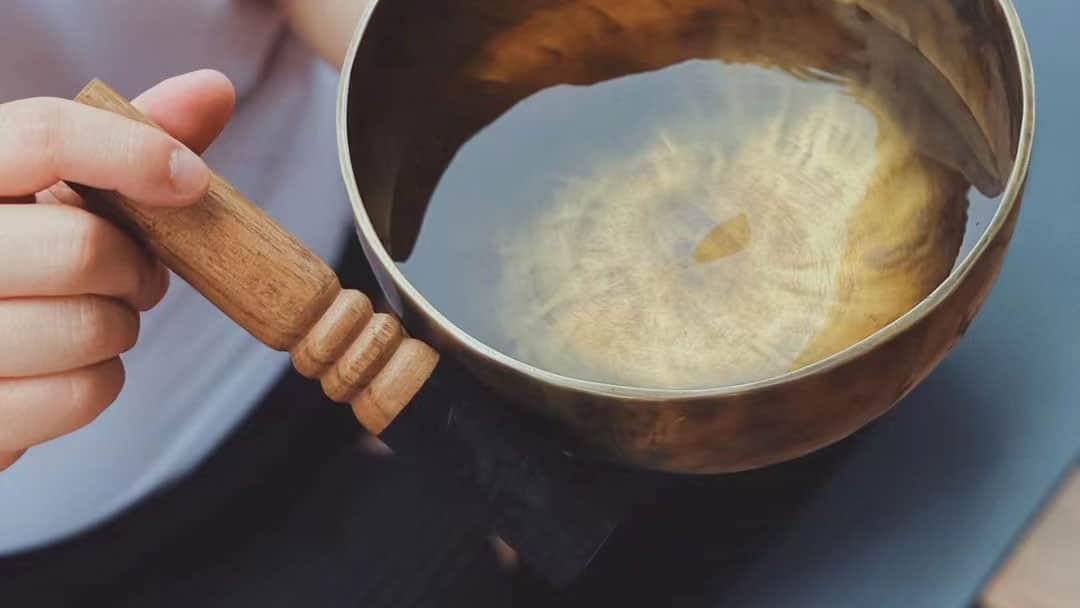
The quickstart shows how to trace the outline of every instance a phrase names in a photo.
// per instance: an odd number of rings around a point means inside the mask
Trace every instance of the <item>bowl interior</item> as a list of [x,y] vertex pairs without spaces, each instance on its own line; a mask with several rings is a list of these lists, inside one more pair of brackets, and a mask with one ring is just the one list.
[[[420,311],[443,344],[550,382],[587,391],[645,398],[741,391],[814,373],[858,354],[917,320],[948,294],[994,236],[1014,204],[1026,157],[1020,142],[1031,80],[1011,5],[993,0],[813,0],[809,2],[724,0],[534,0],[515,2],[447,0],[434,7],[421,0],[378,2],[356,43],[346,91],[348,148],[360,229],[385,289],[400,308]],[[563,85],[591,85],[700,60],[755,64],[764,58],[782,68],[817,69],[850,77],[884,105],[914,145],[975,186],[953,254],[936,281],[917,304],[903,309],[884,327],[842,343],[814,361],[771,376],[709,387],[653,387],[578,378],[512,357],[467,333],[433,305],[396,265],[412,254],[432,197],[452,161],[467,142],[506,113],[539,92]],[[888,35],[867,35],[868,28],[886,28]],[[919,64],[903,59],[915,54],[924,60]]]

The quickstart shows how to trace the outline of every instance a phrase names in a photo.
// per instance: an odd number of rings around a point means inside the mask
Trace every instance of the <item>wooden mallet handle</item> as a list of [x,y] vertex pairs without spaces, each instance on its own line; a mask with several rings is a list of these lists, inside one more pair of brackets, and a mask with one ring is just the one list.
[[[145,208],[119,194],[74,185],[92,209],[128,231],[174,271],[252,335],[271,348],[290,353],[296,369],[307,378],[319,379],[326,394],[334,401],[351,405],[359,421],[371,432],[380,435],[412,399],[432,373],[440,357],[431,347],[406,335],[399,321],[390,315],[375,313],[370,299],[358,291],[343,290],[335,273],[330,267],[217,175],[213,175],[208,195],[194,206],[180,209]],[[104,83],[94,80],[75,98],[79,102],[152,125],[151,121]]]

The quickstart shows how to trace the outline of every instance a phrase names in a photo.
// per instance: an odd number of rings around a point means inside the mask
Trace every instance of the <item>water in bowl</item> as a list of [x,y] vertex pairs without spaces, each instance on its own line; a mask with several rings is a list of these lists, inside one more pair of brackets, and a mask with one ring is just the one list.
[[[499,36],[468,67],[479,85],[535,88],[458,148],[432,195],[412,253],[399,264],[408,279],[451,321],[484,343],[521,361],[564,376],[624,386],[689,389],[740,384],[774,377],[823,360],[886,327],[923,300],[948,277],[974,234],[973,225],[992,215],[1001,180],[976,120],[936,68],[910,43],[849,3],[805,2],[787,13],[763,18],[750,3],[729,3],[732,11],[697,20],[690,31],[620,14],[614,7],[595,25],[586,13],[557,20],[546,13]],[[612,43],[597,41],[605,35],[630,39]]]

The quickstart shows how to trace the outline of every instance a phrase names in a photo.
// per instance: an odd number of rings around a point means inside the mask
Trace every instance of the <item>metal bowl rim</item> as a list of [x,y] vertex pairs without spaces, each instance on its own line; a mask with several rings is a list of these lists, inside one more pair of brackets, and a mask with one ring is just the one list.
[[816,363],[779,375],[747,383],[695,389],[671,389],[624,386],[580,379],[547,371],[514,358],[488,346],[460,328],[436,309],[404,275],[390,256],[376,232],[364,205],[352,165],[348,137],[348,111],[353,67],[357,53],[371,19],[381,0],[373,0],[360,18],[343,65],[339,86],[337,110],[337,132],[340,166],[360,237],[398,289],[425,315],[453,338],[457,345],[491,365],[507,368],[551,386],[601,397],[662,405],[674,401],[713,399],[749,393],[827,373],[860,357],[902,334],[928,315],[956,291],[1005,226],[1015,207],[1020,203],[1030,164],[1035,128],[1035,95],[1034,72],[1028,42],[1012,0],[995,0],[1006,20],[1017,55],[1023,98],[1022,119],[1015,161],[997,210],[988,226],[973,248],[942,284],[923,300],[898,319],[855,344]]

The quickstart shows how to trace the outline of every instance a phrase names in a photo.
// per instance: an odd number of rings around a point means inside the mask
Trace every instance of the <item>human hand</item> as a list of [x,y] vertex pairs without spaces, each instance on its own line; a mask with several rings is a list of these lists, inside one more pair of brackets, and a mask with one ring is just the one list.
[[205,195],[209,185],[209,170],[192,151],[200,152],[218,136],[234,110],[235,96],[231,83],[219,72],[199,71],[166,80],[140,96],[134,103],[166,132],[71,101],[49,98],[24,99],[0,105],[0,472],[9,467],[30,447],[71,432],[89,423],[117,398],[125,380],[120,355],[136,345],[140,313],[149,310],[164,297],[169,274],[157,260],[117,228],[82,208],[82,200],[60,179],[118,192],[148,205],[172,207],[195,203]]

